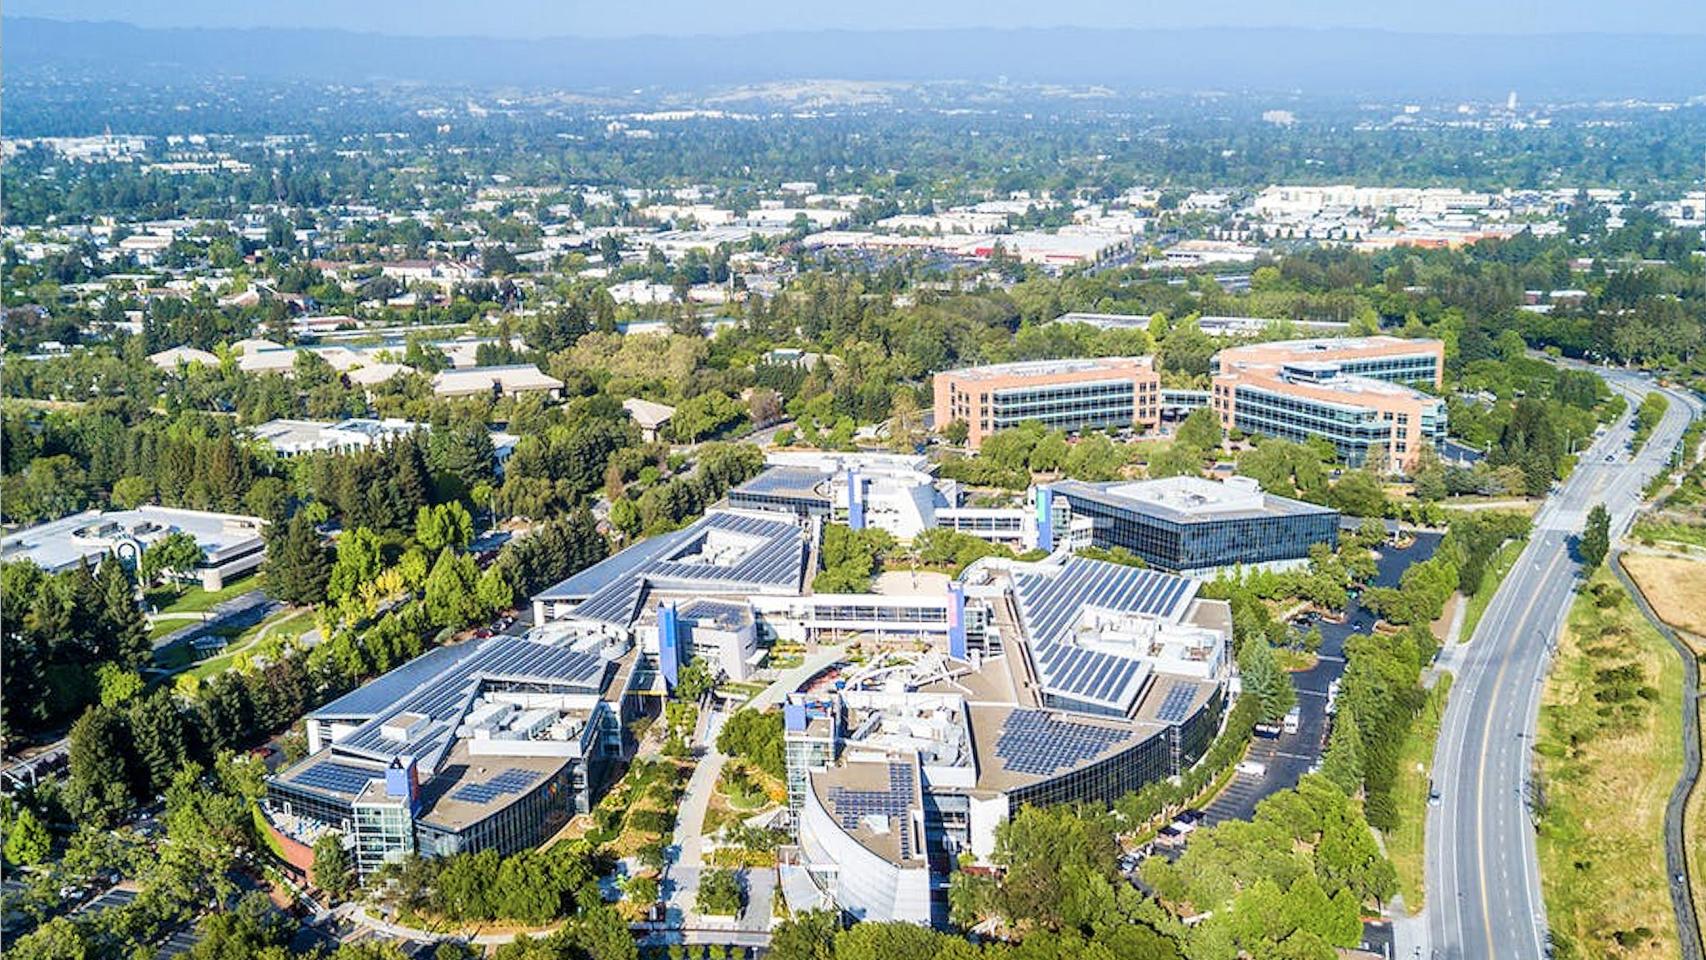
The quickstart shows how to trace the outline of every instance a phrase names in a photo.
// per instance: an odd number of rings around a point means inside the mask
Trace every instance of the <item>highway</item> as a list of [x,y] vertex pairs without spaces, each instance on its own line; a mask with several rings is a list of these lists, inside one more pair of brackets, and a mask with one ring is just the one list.
[[[1442,803],[1429,808],[1426,830],[1426,906],[1415,955],[1453,960],[1476,958],[1542,958],[1550,954],[1528,797],[1530,757],[1543,682],[1554,640],[1567,617],[1579,569],[1571,549],[1591,507],[1602,502],[1610,512],[1613,540],[1631,523],[1645,483],[1666,464],[1699,402],[1682,391],[1666,390],[1670,409],[1639,454],[1632,459],[1626,452],[1633,421],[1626,414],[1581,455],[1571,476],[1541,508],[1529,542],[1460,654],[1454,687],[1440,731],[1433,778]],[[1628,401],[1631,412],[1654,384],[1620,370],[1597,370]]]

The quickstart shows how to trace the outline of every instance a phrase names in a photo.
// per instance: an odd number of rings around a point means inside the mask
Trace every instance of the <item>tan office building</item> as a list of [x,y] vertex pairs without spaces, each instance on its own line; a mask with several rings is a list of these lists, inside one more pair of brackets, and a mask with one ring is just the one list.
[[1051,428],[1070,430],[1129,428],[1135,426],[1153,426],[1158,422],[1160,405],[1160,380],[1151,358],[1146,356],[1030,361],[965,368],[938,373],[934,379],[934,411],[938,428],[958,418],[968,425],[967,445],[974,450],[992,433],[1033,419]]
[[1423,382],[1438,387],[1443,376],[1443,343],[1436,340],[1410,340],[1382,337],[1289,341],[1252,345],[1225,350],[1217,356],[1211,403],[1226,428],[1302,442],[1314,436],[1327,440],[1347,465],[1410,473],[1424,445],[1439,446],[1446,439],[1447,421],[1445,401],[1408,385]]

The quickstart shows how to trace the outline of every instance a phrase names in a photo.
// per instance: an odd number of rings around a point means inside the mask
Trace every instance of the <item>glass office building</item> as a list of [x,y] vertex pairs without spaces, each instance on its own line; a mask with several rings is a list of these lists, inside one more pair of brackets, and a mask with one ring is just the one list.
[[1265,494],[1251,482],[1238,477],[1224,483],[1197,478],[1183,477],[1150,481],[1095,484],[1066,480],[1050,485],[1057,499],[1069,504],[1073,518],[1089,518],[1092,523],[1092,545],[1101,548],[1124,547],[1153,567],[1172,572],[1197,571],[1233,565],[1248,565],[1305,558],[1315,542],[1336,547],[1339,515],[1330,508]]

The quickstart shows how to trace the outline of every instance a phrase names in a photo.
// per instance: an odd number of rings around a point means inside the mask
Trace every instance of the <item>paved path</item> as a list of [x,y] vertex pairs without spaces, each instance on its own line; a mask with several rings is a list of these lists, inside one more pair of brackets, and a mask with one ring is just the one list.
[[[213,606],[204,612],[190,614],[197,618],[193,623],[155,639],[153,643],[154,649],[159,650],[180,641],[188,640],[227,622],[243,626],[251,625],[265,619],[278,609],[282,609],[282,605],[269,599],[262,589],[255,589],[233,597]],[[169,617],[179,619],[177,614],[159,615],[160,620]]]
[[1695,653],[1668,624],[1661,620],[1623,566],[1620,554],[1614,554],[1610,561],[1611,569],[1633,597],[1645,617],[1672,644],[1684,666],[1682,699],[1684,756],[1683,768],[1668,800],[1665,816],[1666,870],[1672,880],[1670,887],[1684,960],[1700,960],[1704,955],[1699,920],[1694,907],[1685,832],[1688,801],[1699,779],[1701,764],[1699,720],[1699,671]]
[[[1632,434],[1628,413],[1581,456],[1573,473],[1536,514],[1534,534],[1493,598],[1463,653],[1439,736],[1434,775],[1444,801],[1428,810],[1425,849],[1427,882],[1426,943],[1416,944],[1424,956],[1453,960],[1476,958],[1540,958],[1546,954],[1547,925],[1528,796],[1531,752],[1542,686],[1556,634],[1565,620],[1580,569],[1572,550],[1591,505],[1603,502],[1611,513],[1614,539],[1630,524],[1647,480],[1662,468],[1696,407],[1694,398],[1670,391],[1670,410],[1642,451],[1632,459],[1621,452]],[[1616,370],[1601,370],[1609,385],[1634,401],[1657,387],[1647,379]]]

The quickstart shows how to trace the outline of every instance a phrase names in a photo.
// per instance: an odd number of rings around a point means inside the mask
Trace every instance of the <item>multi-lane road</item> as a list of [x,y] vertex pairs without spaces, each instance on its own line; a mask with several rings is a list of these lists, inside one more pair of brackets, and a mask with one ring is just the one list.
[[[1456,680],[1440,733],[1433,779],[1443,801],[1429,810],[1426,845],[1426,909],[1417,954],[1447,960],[1479,958],[1541,958],[1550,954],[1528,795],[1531,751],[1542,686],[1554,640],[1567,614],[1579,568],[1572,549],[1592,505],[1603,503],[1611,513],[1614,539],[1632,521],[1645,484],[1664,466],[1700,403],[1682,391],[1667,390],[1669,410],[1641,451],[1632,458],[1626,451],[1633,425],[1627,416],[1605,432],[1580,458],[1571,476],[1538,512],[1531,540],[1495,595],[1458,662]],[[1614,388],[1629,398],[1631,411],[1656,385],[1621,371],[1599,370]]]

